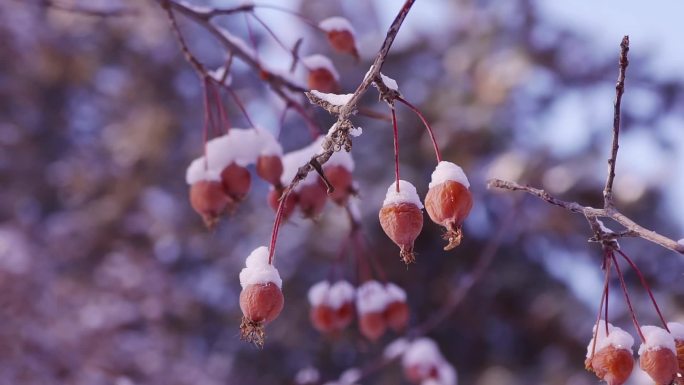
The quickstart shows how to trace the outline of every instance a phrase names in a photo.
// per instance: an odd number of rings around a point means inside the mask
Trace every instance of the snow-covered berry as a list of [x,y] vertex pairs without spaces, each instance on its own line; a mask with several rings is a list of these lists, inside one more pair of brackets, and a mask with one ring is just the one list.
[[281,178],[283,171],[283,166],[281,158],[279,155],[261,155],[257,158],[256,167],[256,171],[257,175],[272,185],[277,187],[281,185]]
[[[633,369],[634,363],[634,359],[632,355],[632,347],[634,340],[631,335],[620,328],[601,320],[593,329],[596,334],[596,339],[592,338],[587,347],[587,354],[585,362],[586,369],[595,373],[597,377],[603,380],[609,385],[621,385],[627,380]],[[607,326],[608,334],[606,334],[606,328]]]
[[302,61],[308,70],[307,83],[309,90],[316,90],[325,93],[334,93],[338,92],[340,88],[339,83],[339,75],[330,59],[322,55],[315,54],[302,59]]
[[276,268],[268,260],[268,249],[264,247],[258,247],[246,258],[246,267],[242,269],[239,276],[242,289],[240,296],[240,307],[243,313],[243,317],[241,327],[241,338],[258,346],[263,346],[264,340],[264,326],[275,319],[283,309],[284,303],[284,298],[281,290],[282,280]]
[[226,195],[220,182],[203,180],[195,182],[191,185],[189,195],[191,206],[202,218],[205,224],[209,228],[213,228],[221,215],[232,207],[234,203],[232,199]]
[[415,187],[409,182],[400,179],[399,184],[399,191],[397,191],[395,183],[392,183],[388,189],[384,202],[379,214],[380,223],[384,231],[392,241],[400,247],[400,255],[402,259],[406,264],[415,262],[415,256],[413,250],[415,240],[422,230],[423,222],[422,205],[416,191]]
[[388,298],[388,303],[384,313],[386,322],[390,328],[396,332],[401,332],[407,327],[409,319],[409,308],[406,302],[406,292],[400,287],[392,283],[387,283],[385,286]]
[[445,239],[449,242],[445,248],[446,251],[454,248],[460,244],[462,237],[461,227],[463,222],[468,215],[472,207],[473,203],[472,197],[469,189],[469,182],[462,169],[454,163],[443,161],[437,165],[435,170],[432,174],[432,179],[429,185],[429,189],[425,199],[425,208],[432,221],[442,226],[446,229]]
[[327,38],[330,44],[336,51],[352,55],[357,60],[359,59],[359,55],[355,36],[355,32],[350,22],[346,19],[342,17],[331,17],[320,22],[319,27],[326,32]]
[[640,366],[655,382],[658,385],[668,385],[674,380],[678,371],[678,364],[674,337],[664,329],[654,326],[643,326],[640,328],[646,341],[639,347]]

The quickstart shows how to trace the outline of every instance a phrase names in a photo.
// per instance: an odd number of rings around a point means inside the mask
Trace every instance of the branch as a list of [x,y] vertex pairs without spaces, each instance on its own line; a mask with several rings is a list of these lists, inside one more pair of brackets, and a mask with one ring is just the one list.
[[610,218],[624,227],[626,231],[614,234],[611,238],[628,237],[638,237],[649,241],[659,245],[665,248],[679,253],[684,255],[684,245],[680,245],[675,241],[656,232],[643,227],[632,220],[613,207],[602,209],[581,205],[575,202],[569,202],[561,200],[551,195],[544,190],[518,184],[514,182],[497,179],[490,179],[487,184],[488,188],[496,188],[511,191],[523,191],[549,203],[575,213],[581,214],[592,224],[592,218]]
[[73,5],[68,5],[55,0],[43,0],[42,5],[46,7],[61,11],[79,14],[86,16],[97,17],[101,18],[118,17],[134,16],[138,15],[138,11],[136,9],[124,7],[112,9],[99,9],[85,6]]
[[613,134],[611,156],[608,162],[609,166],[609,170],[603,194],[604,198],[604,208],[613,207],[612,191],[615,174],[616,159],[619,147],[619,138],[621,115],[621,101],[624,89],[626,70],[629,63],[627,56],[629,49],[629,36],[624,36],[620,46],[621,50],[619,61],[619,70],[618,79],[616,85],[616,95],[614,103]]

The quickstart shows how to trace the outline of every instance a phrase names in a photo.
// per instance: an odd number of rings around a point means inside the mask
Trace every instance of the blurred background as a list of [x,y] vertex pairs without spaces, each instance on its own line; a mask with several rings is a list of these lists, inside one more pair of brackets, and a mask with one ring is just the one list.
[[[396,335],[388,334],[376,345],[365,341],[354,327],[337,337],[323,337],[309,325],[306,292],[312,284],[326,278],[350,230],[344,210],[331,204],[316,222],[296,218],[282,228],[278,245],[278,266],[283,277],[286,306],[280,317],[267,328],[267,344],[262,351],[239,340],[238,273],[250,251],[268,242],[274,214],[265,203],[268,186],[255,176],[249,198],[213,231],[207,231],[188,203],[185,169],[202,151],[202,95],[200,82],[180,52],[166,16],[155,1],[8,1],[0,4],[0,384],[293,384],[301,368],[316,368],[320,383],[337,378],[344,370],[370,363]],[[368,249],[391,280],[407,290],[413,326],[430,318],[474,265],[503,225],[505,234],[491,266],[449,318],[428,332],[465,384],[593,384],[599,381],[584,369],[584,359],[601,294],[601,248],[586,241],[591,235],[585,219],[521,194],[487,191],[486,179],[496,177],[539,186],[564,199],[600,207],[611,135],[613,102],[620,39],[629,33],[632,42],[623,107],[623,132],[615,182],[617,206],[639,223],[674,239],[684,236],[684,150],[684,51],[682,47],[684,3],[664,1],[545,2],[541,1],[421,0],[414,5],[382,71],[397,80],[404,97],[419,107],[433,125],[445,159],[461,164],[470,178],[475,207],[466,222],[464,243],[453,252],[442,252],[441,228],[427,220],[416,245],[418,262],[407,269],[378,224],[377,213],[393,175],[391,123],[361,116],[354,119],[364,130],[352,150]],[[358,34],[361,62],[331,51],[322,35],[298,18],[268,8],[256,11],[288,46],[303,36],[302,54],[322,53],[331,57],[341,75],[342,89],[350,93],[362,79],[402,1],[288,1],[276,3],[316,21],[339,14],[350,19]],[[302,118],[290,111],[281,127],[282,104],[248,67],[236,60],[232,72],[234,88],[257,124],[280,134],[286,152],[307,145],[311,140]],[[625,238],[620,245],[642,268],[668,321],[684,321],[683,257],[642,240]],[[402,178],[412,181],[424,197],[434,164],[431,145],[417,117],[399,106]],[[226,53],[206,31],[179,14],[178,20],[191,49],[210,69],[224,64]],[[275,66],[289,65],[288,55],[257,23],[251,23],[260,59]],[[654,325],[658,320],[634,272],[625,275],[641,323]],[[636,337],[616,281],[611,283],[611,321]],[[363,384],[407,384],[395,363],[359,382]],[[238,14],[216,19],[235,35],[248,39],[245,18]],[[102,10],[133,10],[122,15],[100,17],[62,10],[81,7]],[[372,89],[363,100],[363,106],[387,114]],[[234,126],[247,126],[235,103],[225,101]],[[311,109],[323,131],[333,122],[327,114]],[[237,2],[191,0],[194,5],[233,6]],[[342,269],[346,278],[356,283],[355,266],[346,263]],[[629,384],[651,383],[637,369]],[[514,209],[515,221],[505,220]]]

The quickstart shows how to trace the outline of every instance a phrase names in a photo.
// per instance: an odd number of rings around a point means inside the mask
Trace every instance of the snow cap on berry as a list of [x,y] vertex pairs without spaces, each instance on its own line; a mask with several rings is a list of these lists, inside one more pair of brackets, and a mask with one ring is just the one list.
[[440,161],[433,172],[431,177],[431,181],[429,184],[429,188],[451,180],[462,184],[464,187],[469,188],[470,184],[466,175],[461,167],[451,162],[445,161]]
[[387,191],[385,199],[383,202],[383,206],[385,206],[402,203],[412,203],[420,209],[422,209],[423,205],[417,193],[415,186],[409,182],[404,180],[399,180],[399,192],[396,191],[396,182],[392,182]]
[[343,280],[339,280],[332,285],[329,292],[328,299],[328,303],[333,309],[337,309],[341,308],[344,304],[350,302],[354,300],[355,292],[355,288],[347,281]]
[[596,334],[597,338],[595,348],[594,347],[594,338],[591,339],[587,348],[586,358],[590,358],[592,354],[592,350],[595,353],[608,346],[612,346],[618,349],[623,349],[631,352],[634,341],[633,337],[624,330],[609,323],[608,324],[608,335],[606,335],[606,326],[604,320],[600,320],[598,324],[594,326],[593,330]]
[[389,301],[394,302],[394,301],[401,302],[405,302],[407,297],[405,290],[395,284],[391,283],[387,283],[385,286],[386,293]]
[[673,336],[664,329],[656,326],[642,326],[641,330],[645,338],[645,342],[641,344],[638,352],[641,356],[645,351],[658,350],[665,348],[670,350],[676,354],[675,341]]
[[414,340],[406,350],[402,359],[402,365],[405,367],[416,365],[436,365],[442,362],[443,358],[437,344],[431,339],[425,337]]
[[330,289],[330,283],[327,281],[321,281],[311,286],[308,292],[308,298],[310,305],[315,306],[326,304]]
[[337,81],[339,80],[339,74],[336,69],[331,60],[327,57],[323,55],[319,54],[315,54],[308,56],[301,59],[304,65],[310,70],[324,69],[331,73],[334,79]]
[[388,298],[386,290],[380,282],[373,280],[364,283],[357,289],[356,306],[359,313],[375,313],[384,311],[388,303]]
[[277,269],[271,264],[269,264],[269,251],[267,247],[263,246],[254,250],[246,259],[246,267],[242,269],[239,275],[240,283],[243,289],[252,284],[266,284],[270,282],[274,283],[278,288],[282,288],[282,280]]

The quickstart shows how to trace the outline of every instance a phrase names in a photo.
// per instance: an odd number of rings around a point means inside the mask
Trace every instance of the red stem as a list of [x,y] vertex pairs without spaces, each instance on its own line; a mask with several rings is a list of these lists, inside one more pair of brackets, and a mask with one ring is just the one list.
[[433,145],[436,157],[438,163],[442,161],[442,157],[435,138],[434,133],[431,127],[427,121],[422,113],[414,106],[409,102],[397,95],[396,100],[397,100],[404,104],[412,110],[420,119],[424,125],[429,135]]
[[605,276],[603,292],[602,295],[597,316],[596,325],[594,332],[592,350],[591,357],[593,357],[595,353],[595,349],[597,342],[597,338],[601,314],[604,309],[604,302],[605,304],[605,309],[604,322],[606,330],[606,335],[608,335],[608,298],[610,267],[610,260],[607,255],[604,255],[604,264],[606,272]]
[[229,92],[231,96],[234,100],[236,104],[239,108],[245,117],[249,125],[253,128],[255,128],[255,126],[253,122],[250,118],[243,104],[235,92],[231,87],[226,87],[226,88]]
[[271,266],[273,264],[275,248],[277,238],[280,226],[281,221],[283,216],[283,211],[285,203],[290,193],[290,189],[285,189],[281,195],[280,200],[276,214],[276,218],[274,222],[270,243],[269,248],[269,257],[268,262]]
[[230,129],[230,122],[227,116],[227,114],[223,105],[222,99],[219,92],[218,87],[214,86],[213,89],[217,104],[221,123],[223,125],[225,133],[228,133]]
[[638,276],[641,282],[643,287],[645,288],[649,295],[659,317],[665,329],[669,332],[670,331],[664,318],[655,299],[653,294],[649,286],[641,272],[636,265],[625,253],[618,249],[617,251],[630,265],[634,269]]
[[248,17],[246,13],[245,12],[244,17],[244,18],[246,25],[250,42],[254,50],[255,58],[258,62],[259,60],[260,62],[257,48],[256,39],[252,29],[251,24]]
[[645,338],[642,332],[631,303],[625,282],[616,257],[611,250],[610,255],[615,265],[616,271],[618,275],[625,297],[632,319],[634,324],[641,339],[642,343],[646,342]]
[[202,86],[203,92],[204,115],[203,136],[203,151],[205,160],[204,165],[206,170],[208,170],[208,161],[207,150],[208,134],[210,122],[210,118],[211,114],[209,103],[207,86],[209,82],[205,81]]
[[396,116],[394,105],[393,104],[390,106],[391,110],[393,127],[394,147],[394,153],[395,169],[396,189],[396,193],[400,192],[399,182],[400,178],[399,169],[399,151],[398,130]]

